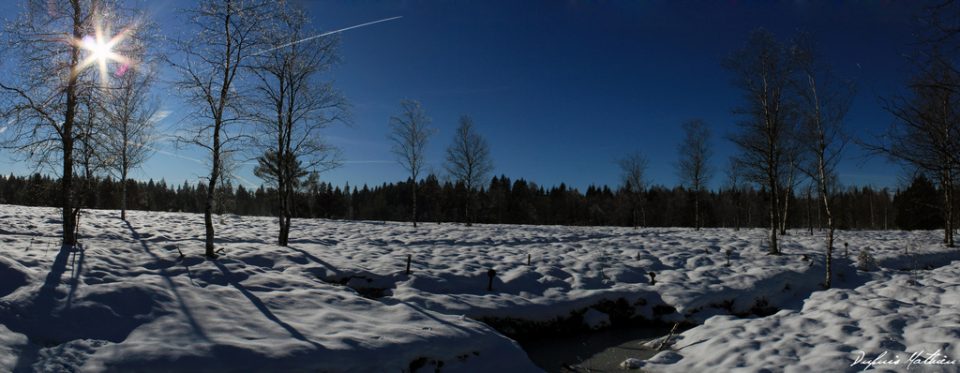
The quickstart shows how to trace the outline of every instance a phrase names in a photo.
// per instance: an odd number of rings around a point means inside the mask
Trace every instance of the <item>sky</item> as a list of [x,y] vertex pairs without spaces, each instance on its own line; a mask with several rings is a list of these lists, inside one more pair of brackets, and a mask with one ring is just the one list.
[[[676,169],[682,122],[698,118],[704,120],[713,132],[711,164],[716,171],[710,185],[715,189],[725,182],[724,168],[736,150],[726,137],[737,130],[732,109],[742,103],[741,95],[731,83],[732,75],[721,67],[722,59],[744,45],[750,32],[763,26],[784,41],[801,31],[812,35],[824,59],[839,76],[854,80],[859,90],[845,122],[849,131],[860,139],[870,139],[890,126],[894,119],[882,109],[881,99],[899,93],[911,71],[905,55],[914,48],[917,16],[923,8],[919,1],[614,1],[300,1],[319,30],[333,30],[390,17],[402,18],[340,33],[340,63],[323,77],[344,93],[351,106],[351,123],[332,126],[323,135],[343,152],[343,165],[320,176],[335,185],[375,185],[407,179],[406,173],[390,151],[388,118],[398,113],[401,99],[420,100],[436,131],[426,149],[427,168],[444,178],[443,157],[461,115],[468,114],[490,145],[495,175],[526,179],[547,187],[563,183],[583,190],[589,185],[620,185],[619,158],[638,150],[649,159],[648,177],[653,184],[671,186],[679,184]],[[209,172],[205,154],[197,149],[177,148],[169,141],[156,144],[158,150],[133,178],[163,180],[169,183],[197,182]],[[903,169],[881,157],[869,157],[854,144],[847,147],[839,171],[842,184],[893,187],[902,184]],[[163,134],[190,125],[191,107],[162,82],[157,88],[165,118],[158,124]],[[167,38],[186,37],[179,8],[194,6],[190,1],[143,2]],[[0,172],[22,174],[33,170],[32,166],[0,152]],[[240,165],[235,183],[254,187],[262,182],[252,174],[252,165]],[[7,19],[16,12],[9,3],[0,8]]]

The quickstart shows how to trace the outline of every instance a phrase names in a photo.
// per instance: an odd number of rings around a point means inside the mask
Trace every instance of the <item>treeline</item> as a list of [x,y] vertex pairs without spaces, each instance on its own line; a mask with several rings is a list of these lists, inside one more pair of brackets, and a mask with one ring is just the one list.
[[[512,180],[504,176],[495,177],[471,199],[462,183],[443,182],[431,174],[417,184],[419,220],[426,222],[465,222],[467,206],[477,223],[612,226],[632,226],[632,214],[628,194],[621,190],[603,186],[590,186],[584,191],[562,185],[547,188],[523,179]],[[893,191],[868,187],[848,187],[838,192],[835,198],[837,225],[842,229],[936,229],[943,226],[939,203],[939,192],[932,182],[920,176],[906,189]],[[358,220],[403,221],[409,219],[412,199],[410,182],[387,183],[372,187],[335,186],[328,183],[312,181],[294,194],[293,213],[295,217]],[[702,226],[707,227],[766,227],[768,192],[747,187],[705,191],[700,194]],[[127,181],[128,207],[134,210],[203,213],[207,187],[203,184],[170,185],[164,181]],[[682,187],[652,186],[641,194],[641,225],[649,227],[694,227],[694,192]],[[59,180],[35,173],[31,176],[0,176],[0,202],[8,204],[58,207]],[[263,185],[256,190],[228,183],[217,190],[216,208],[217,213],[264,216],[277,216],[276,193]],[[120,209],[121,184],[112,178],[80,180],[86,187],[77,199],[87,208]],[[791,228],[822,228],[825,223],[814,193],[801,192],[790,197],[788,223]]]

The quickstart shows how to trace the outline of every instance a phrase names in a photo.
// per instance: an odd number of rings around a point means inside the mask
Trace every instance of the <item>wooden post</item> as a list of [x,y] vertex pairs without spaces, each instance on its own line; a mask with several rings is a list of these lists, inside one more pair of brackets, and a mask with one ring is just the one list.
[[530,266],[531,264],[531,254],[528,253],[528,260],[527,265]]
[[495,279],[496,271],[492,268],[487,271],[488,278],[489,276],[488,282],[488,286],[487,291],[493,291],[493,286],[492,288],[494,277]]
[[412,256],[413,255],[409,254],[407,255],[406,268],[406,272],[405,270],[406,275],[410,276],[410,271]]
[[850,256],[848,254],[849,243],[845,242],[844,245],[845,250],[844,252],[844,256],[846,257]]

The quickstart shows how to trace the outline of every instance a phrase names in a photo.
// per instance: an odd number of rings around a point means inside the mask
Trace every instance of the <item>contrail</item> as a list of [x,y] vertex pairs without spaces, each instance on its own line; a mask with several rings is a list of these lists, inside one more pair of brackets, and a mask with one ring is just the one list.
[[326,32],[299,40],[284,44],[280,46],[260,51],[252,55],[255,56],[275,50],[287,47],[299,43],[334,34],[357,28],[363,27],[375,24],[402,18],[401,16],[392,17],[383,19],[364,23],[336,30]]

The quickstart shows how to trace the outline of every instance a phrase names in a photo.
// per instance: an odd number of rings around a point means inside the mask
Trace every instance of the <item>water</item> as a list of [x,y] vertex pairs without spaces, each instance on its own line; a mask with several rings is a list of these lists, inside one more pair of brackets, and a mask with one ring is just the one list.
[[[537,365],[548,372],[570,372],[575,371],[592,372],[624,372],[618,365],[628,358],[648,359],[659,351],[642,346],[642,343],[669,334],[670,326],[623,327],[587,333],[581,335],[560,337],[552,337],[520,342],[530,359]],[[569,367],[575,367],[580,369],[573,370]]]

